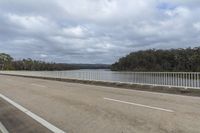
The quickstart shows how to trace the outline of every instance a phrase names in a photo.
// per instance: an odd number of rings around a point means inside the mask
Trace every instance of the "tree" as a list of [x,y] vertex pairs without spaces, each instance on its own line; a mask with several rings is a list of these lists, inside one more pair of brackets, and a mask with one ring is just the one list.
[[126,56],[121,58],[111,66],[111,69],[117,71],[200,71],[200,47],[195,47],[197,48],[177,49],[172,49],[164,50],[158,49],[160,50],[151,49],[143,51],[132,52]]
[[11,69],[12,65],[11,67],[11,63],[13,59],[10,55],[4,53],[0,53],[0,69],[2,70],[7,69]]

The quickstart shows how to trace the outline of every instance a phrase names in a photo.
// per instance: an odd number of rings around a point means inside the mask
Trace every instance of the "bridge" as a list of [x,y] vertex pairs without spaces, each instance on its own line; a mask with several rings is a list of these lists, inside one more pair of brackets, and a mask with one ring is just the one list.
[[187,133],[189,132],[198,133],[200,130],[199,122],[200,124],[200,114],[199,110],[200,106],[199,102],[200,98],[198,97],[159,93],[125,89],[110,87],[64,82],[33,78],[19,77],[16,76],[0,75],[0,112],[1,132],[5,133],[6,131],[11,133],[16,132],[24,133],[31,132],[55,132],[59,133],[63,132],[88,133],[88,132],[97,133],[107,132],[126,133],[141,132],[139,133],[153,132],[151,133],[160,132],[158,133],[175,132]]

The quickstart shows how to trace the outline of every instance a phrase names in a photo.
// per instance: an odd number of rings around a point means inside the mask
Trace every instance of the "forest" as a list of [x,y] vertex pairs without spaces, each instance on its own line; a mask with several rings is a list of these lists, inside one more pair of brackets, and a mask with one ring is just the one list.
[[33,60],[29,58],[27,59],[18,60],[14,60],[9,54],[1,53],[0,54],[0,70],[21,70],[38,71],[45,71],[62,70],[66,70],[83,69],[107,69],[111,66],[110,65],[104,64],[74,64],[60,63],[46,62],[37,60]]
[[111,65],[103,64],[75,64],[59,63],[47,62],[35,60],[33,60],[29,58],[28,59],[16,60],[8,54],[2,53],[0,53],[0,70],[28,70],[35,71],[46,70],[50,71],[55,70],[63,70],[84,69],[107,69],[111,68],[111,70],[116,71],[157,71],[186,72],[200,72],[200,47],[194,47],[196,48],[176,49],[169,49],[165,50],[161,49],[151,49],[132,52],[124,57],[121,58],[116,62],[110,66]]
[[200,47],[194,47],[196,48],[176,49],[170,49],[166,50],[158,49],[151,49],[133,52],[132,52],[124,57],[120,58],[118,61],[111,65],[111,70],[116,71],[164,71],[181,72],[179,71],[186,72],[200,72]]

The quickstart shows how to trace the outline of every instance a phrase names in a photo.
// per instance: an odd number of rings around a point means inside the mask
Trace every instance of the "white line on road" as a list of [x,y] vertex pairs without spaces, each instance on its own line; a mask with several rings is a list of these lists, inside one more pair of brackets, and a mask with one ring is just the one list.
[[3,133],[9,133],[2,123],[0,121],[0,131]]
[[46,86],[38,84],[32,83],[31,85],[39,87],[41,87],[45,88]]
[[119,100],[115,99],[107,98],[104,97],[105,100],[113,101],[122,103],[126,104],[130,104],[131,105],[143,107],[157,110],[169,112],[173,112],[175,111],[167,109],[156,107],[150,106],[136,103],[124,101]]
[[56,127],[42,118],[38,116],[22,106],[16,103],[7,97],[3,95],[0,93],[0,97],[2,98],[17,108],[32,118],[44,126],[50,130],[55,133],[67,133],[62,130]]

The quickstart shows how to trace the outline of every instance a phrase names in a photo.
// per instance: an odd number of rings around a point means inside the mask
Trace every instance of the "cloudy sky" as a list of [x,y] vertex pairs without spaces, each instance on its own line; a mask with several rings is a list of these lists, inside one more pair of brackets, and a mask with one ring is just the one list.
[[10,54],[16,59],[29,58],[55,62],[76,63],[112,63],[120,57],[125,55],[132,51],[142,50],[152,48],[160,48],[164,49],[171,48],[183,48],[200,46],[200,0],[0,0],[0,53],[3,52]]

